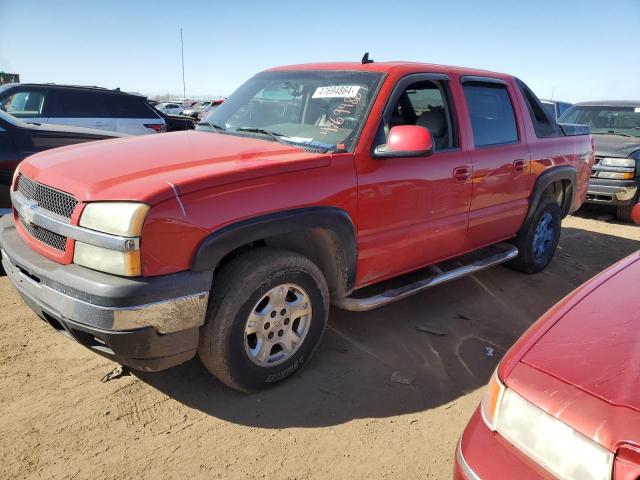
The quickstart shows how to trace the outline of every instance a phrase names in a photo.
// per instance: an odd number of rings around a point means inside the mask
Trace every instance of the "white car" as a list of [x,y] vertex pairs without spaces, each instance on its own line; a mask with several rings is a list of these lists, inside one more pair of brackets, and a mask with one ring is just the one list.
[[168,115],[180,115],[184,109],[182,105],[178,103],[165,102],[163,103],[159,103],[154,107],[159,110]]
[[27,122],[64,125],[106,130],[135,135],[166,132],[165,120],[147,102],[146,97],[104,88],[50,84],[29,84],[21,83],[0,85],[0,109]]

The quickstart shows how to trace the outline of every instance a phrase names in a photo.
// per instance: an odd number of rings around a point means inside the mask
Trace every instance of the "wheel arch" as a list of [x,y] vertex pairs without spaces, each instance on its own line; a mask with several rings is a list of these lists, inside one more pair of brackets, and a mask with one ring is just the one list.
[[523,226],[526,227],[531,220],[541,200],[547,195],[551,194],[555,196],[560,206],[563,218],[567,216],[571,207],[575,193],[575,187],[577,180],[577,173],[575,168],[571,166],[565,165],[550,168],[541,173],[538,177],[531,193],[529,203],[529,208]]
[[354,287],[357,267],[357,245],[355,229],[351,218],[346,211],[335,207],[309,207],[272,213],[251,218],[226,226],[212,233],[201,242],[192,262],[192,271],[214,271],[222,263],[245,250],[264,245],[287,249],[304,255],[316,264],[324,275],[332,295],[343,296],[349,293]]

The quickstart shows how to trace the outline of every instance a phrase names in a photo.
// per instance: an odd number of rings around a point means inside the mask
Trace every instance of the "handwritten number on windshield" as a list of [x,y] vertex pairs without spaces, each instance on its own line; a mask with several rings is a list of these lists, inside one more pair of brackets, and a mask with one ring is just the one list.
[[345,122],[345,116],[352,115],[356,106],[360,103],[361,97],[360,91],[354,97],[345,97],[342,103],[335,107],[332,112],[333,116],[329,117],[326,125],[320,128],[320,132],[323,136],[330,132],[337,132],[342,124]]

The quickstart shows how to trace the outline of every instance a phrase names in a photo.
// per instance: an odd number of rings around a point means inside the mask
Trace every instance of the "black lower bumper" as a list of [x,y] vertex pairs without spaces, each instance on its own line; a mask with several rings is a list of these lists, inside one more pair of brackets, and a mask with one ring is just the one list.
[[607,180],[591,179],[589,183],[585,203],[600,204],[615,206],[625,206],[637,203],[638,199],[638,183],[634,180],[629,181],[615,180]]
[[18,290],[24,302],[40,317],[60,333],[77,342],[96,353],[133,369],[143,371],[160,371],[183,363],[194,357],[197,349],[199,334],[199,327],[168,334],[159,335],[152,326],[129,331],[104,330],[77,323],[61,317],[33,298]]
[[136,369],[150,371],[162,370],[187,361],[195,355],[198,343],[199,327],[204,323],[208,293],[211,286],[211,273],[184,272],[160,277],[132,279],[105,274],[74,265],[61,265],[36,253],[27,246],[17,233],[11,216],[0,219],[0,246],[2,253],[2,264],[7,275],[27,305],[40,317],[60,332],[99,354]]

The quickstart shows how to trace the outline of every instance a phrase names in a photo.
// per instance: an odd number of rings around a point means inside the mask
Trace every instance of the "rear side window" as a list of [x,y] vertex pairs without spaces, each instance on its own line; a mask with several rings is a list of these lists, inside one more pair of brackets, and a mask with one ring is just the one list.
[[45,103],[45,91],[29,90],[23,90],[21,91],[15,91],[7,97],[3,98],[0,102],[0,108],[14,116],[19,117],[37,117],[41,116]]
[[112,95],[110,99],[109,106],[115,118],[157,118],[158,116],[148,104],[144,98],[131,95]]
[[62,90],[54,90],[51,94],[53,97],[53,104],[49,114],[50,117],[71,118],[110,118],[111,114],[109,110],[106,95],[100,92],[88,91]]
[[[540,138],[563,136],[563,134],[555,119],[555,107],[552,115],[543,107],[543,105],[533,92],[521,81],[517,79],[517,83],[525,100],[529,112],[536,136]],[[551,102],[552,107],[556,106]]]
[[506,86],[500,84],[484,83],[474,83],[464,83],[463,88],[471,119],[475,146],[479,147],[517,142],[518,136],[514,111]]

